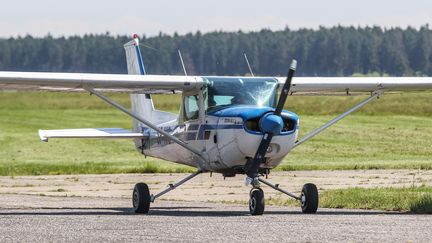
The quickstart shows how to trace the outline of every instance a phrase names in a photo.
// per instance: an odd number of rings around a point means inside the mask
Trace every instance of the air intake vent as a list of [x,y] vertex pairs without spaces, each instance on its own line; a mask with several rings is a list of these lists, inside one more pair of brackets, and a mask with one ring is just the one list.
[[289,118],[284,118],[283,116],[284,125],[282,129],[282,132],[289,132],[293,131],[296,127],[296,121]]
[[254,118],[246,121],[245,124],[246,129],[252,131],[256,132],[260,132],[259,124],[260,118],[261,117],[256,117],[258,118]]

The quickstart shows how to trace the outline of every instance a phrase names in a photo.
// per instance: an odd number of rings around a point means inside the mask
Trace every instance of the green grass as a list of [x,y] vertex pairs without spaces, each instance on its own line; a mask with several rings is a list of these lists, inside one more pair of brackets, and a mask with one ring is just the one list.
[[[331,128],[292,151],[284,160],[278,170],[302,170],[345,169],[432,169],[432,121],[431,117],[396,115],[373,116],[356,114],[346,118]],[[311,130],[328,120],[333,116],[315,116],[305,115],[301,121],[301,137]]]
[[[96,98],[83,93],[55,93],[47,92],[35,93],[0,93],[0,175],[31,175],[54,174],[90,174],[113,173],[162,173],[191,172],[193,168],[153,158],[146,158],[136,151],[133,142],[129,140],[68,139],[53,139],[46,143],[39,141],[38,129],[51,129],[97,127],[116,127],[131,128],[131,119],[119,111],[112,108]],[[111,96],[125,105],[130,107],[129,96],[124,94],[115,94]],[[179,97],[174,97],[174,100],[179,101]]]
[[[361,209],[376,209],[390,211],[396,211],[418,213],[432,213],[432,187],[421,186],[423,187],[407,188],[352,188],[346,189],[326,190],[320,194],[319,207],[324,208],[338,208]],[[282,194],[280,197],[272,198],[266,202],[270,205],[299,205],[296,201],[291,199],[287,199]]]
[[[193,168],[151,158],[146,158],[137,152],[130,140],[54,139],[47,143],[40,142],[37,129],[51,129],[97,127],[131,127],[131,119],[119,111],[107,105],[95,97],[82,93],[65,93],[47,92],[17,93],[0,93],[0,175],[76,174],[87,173],[101,173],[190,172]],[[370,104],[296,149],[285,158],[278,170],[329,169],[351,169],[406,168],[432,169],[432,105],[432,93],[386,94],[381,99]],[[300,114],[301,137],[366,97],[327,97],[290,97],[286,108]],[[157,108],[177,113],[180,103],[180,95],[157,95],[154,100]],[[129,107],[129,96],[125,94],[111,94],[114,99]]]
[[35,163],[13,164],[0,165],[0,175],[7,175],[11,176],[22,175],[49,175],[72,174],[101,174],[124,173],[189,173],[196,170],[186,166],[168,164],[168,162],[155,162],[151,162],[123,164],[121,165],[115,163],[105,162],[107,163],[96,162],[74,163],[56,164],[58,163]]

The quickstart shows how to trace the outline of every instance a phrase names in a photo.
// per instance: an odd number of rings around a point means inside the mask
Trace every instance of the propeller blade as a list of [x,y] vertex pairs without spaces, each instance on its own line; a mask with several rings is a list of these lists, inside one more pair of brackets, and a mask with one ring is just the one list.
[[[249,159],[246,164],[244,169],[247,176],[246,181],[247,184],[255,183],[253,180],[258,177],[259,168],[264,159],[273,137],[278,131],[275,128],[265,129],[262,128],[264,133],[263,137],[260,143],[254,158]],[[286,81],[284,85],[275,111],[273,114],[273,118],[276,116],[280,119],[282,111],[284,105],[289,94],[292,79],[296,70],[297,62],[296,60],[293,60],[289,69]],[[274,119],[270,118],[266,121],[266,118],[271,116],[263,116],[261,121],[266,122],[269,122],[271,126],[278,128],[281,121],[276,121],[279,119]],[[274,126],[272,125],[277,124]]]
[[262,140],[261,141],[257,151],[253,159],[250,159],[246,164],[246,168],[245,169],[246,175],[250,178],[256,178],[258,175],[259,166],[264,158],[271,141],[273,137],[273,133],[265,133]]
[[297,61],[295,60],[293,60],[291,64],[290,68],[288,72],[287,78],[282,90],[276,109],[274,113],[275,115],[280,116],[290,90],[291,86],[291,82],[295,72],[297,65]]

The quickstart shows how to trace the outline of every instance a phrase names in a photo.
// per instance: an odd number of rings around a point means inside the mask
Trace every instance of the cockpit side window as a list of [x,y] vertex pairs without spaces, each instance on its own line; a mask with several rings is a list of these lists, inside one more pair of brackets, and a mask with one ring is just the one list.
[[197,95],[192,95],[190,96],[185,96],[184,99],[184,119],[185,121],[198,119],[199,117],[199,96]]

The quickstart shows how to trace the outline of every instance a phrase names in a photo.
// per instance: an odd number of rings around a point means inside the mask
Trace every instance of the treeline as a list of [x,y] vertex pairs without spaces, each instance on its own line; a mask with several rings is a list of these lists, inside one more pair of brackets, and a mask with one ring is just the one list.
[[[417,29],[408,27],[404,29],[399,28],[383,29],[379,27],[368,27],[360,28],[340,26],[329,28],[291,30],[287,28],[281,31],[262,30],[257,32],[214,32],[203,34],[199,32],[182,35],[172,35],[160,34],[154,37],[141,37],[141,48],[147,72],[153,74],[182,74],[183,70],[176,50],[181,50],[188,74],[205,75],[242,75],[250,73],[244,58],[246,52],[255,75],[284,75],[292,58],[298,59],[298,76],[349,76],[355,74],[374,74],[398,76],[432,76],[432,32],[427,25]],[[123,46],[130,38],[126,36],[113,36],[108,33],[101,35],[90,35],[54,38],[49,35],[43,38],[34,38],[29,36],[5,39],[0,39],[0,70],[21,71],[91,72],[112,73],[126,73],[126,67]]]

